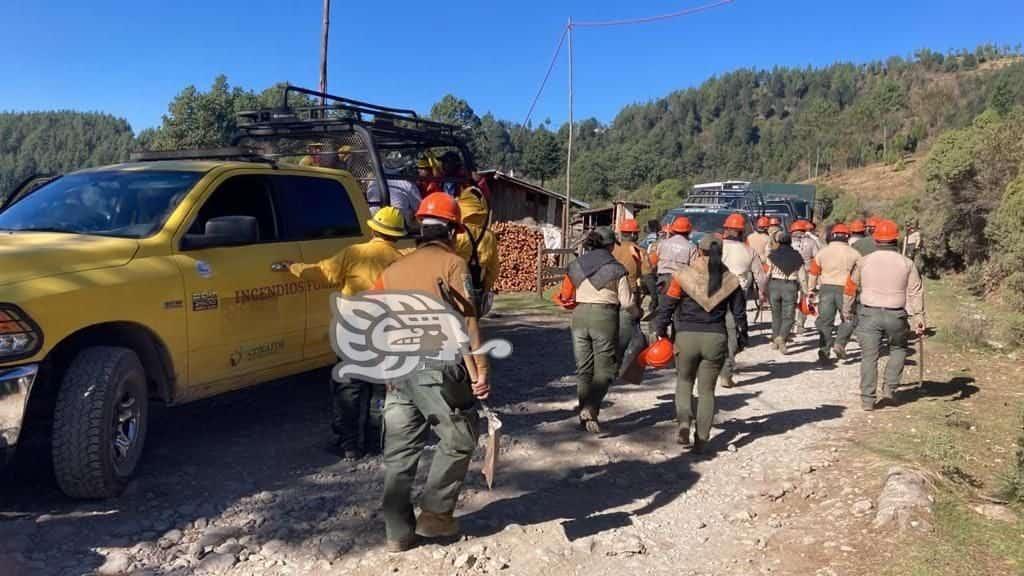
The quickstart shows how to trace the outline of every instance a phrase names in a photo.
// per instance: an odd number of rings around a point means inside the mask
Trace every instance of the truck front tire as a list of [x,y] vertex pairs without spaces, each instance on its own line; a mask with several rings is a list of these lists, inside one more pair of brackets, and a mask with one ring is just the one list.
[[117,347],[91,347],[82,350],[71,363],[62,378],[54,415],[52,453],[55,475],[59,486],[64,493],[75,498],[109,498],[119,494],[133,474],[142,454],[148,420],[148,391],[144,368],[133,350]]

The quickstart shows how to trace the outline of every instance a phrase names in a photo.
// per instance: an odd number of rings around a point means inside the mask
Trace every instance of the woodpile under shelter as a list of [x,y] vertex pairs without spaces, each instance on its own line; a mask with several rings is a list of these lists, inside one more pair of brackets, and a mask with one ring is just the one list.
[[[494,222],[508,222],[531,218],[539,224],[548,224],[561,227],[566,200],[564,195],[496,170],[486,170],[478,173],[486,178],[490,192],[490,206]],[[575,211],[589,207],[586,203],[573,199],[572,204]]]
[[622,221],[628,219],[635,219],[640,211],[651,206],[646,203],[637,201],[615,200],[611,206],[582,210],[579,214],[583,230],[589,230],[602,226],[609,226],[616,230]]

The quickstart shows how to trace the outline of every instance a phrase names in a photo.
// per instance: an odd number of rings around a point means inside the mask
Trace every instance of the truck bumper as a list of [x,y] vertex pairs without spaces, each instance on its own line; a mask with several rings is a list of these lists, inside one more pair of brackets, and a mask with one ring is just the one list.
[[5,464],[12,457],[22,429],[29,396],[33,385],[39,372],[39,365],[32,364],[11,368],[0,368],[0,464]]

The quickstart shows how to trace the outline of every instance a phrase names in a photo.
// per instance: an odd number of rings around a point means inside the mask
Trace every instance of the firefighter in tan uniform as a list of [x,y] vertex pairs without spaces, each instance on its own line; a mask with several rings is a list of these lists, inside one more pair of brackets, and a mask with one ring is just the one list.
[[757,253],[761,261],[766,263],[769,249],[770,238],[768,231],[770,224],[770,219],[765,216],[761,216],[756,221],[756,231],[749,236],[746,243]]
[[908,333],[911,326],[918,335],[923,334],[925,327],[925,318],[922,281],[914,263],[898,252],[898,226],[890,220],[879,220],[872,235],[877,249],[861,259],[855,266],[846,284],[844,310],[849,316],[855,299],[859,294],[860,308],[858,315],[857,337],[862,349],[860,379],[862,406],[864,410],[873,410],[875,406],[877,382],[877,365],[882,338],[887,337],[890,350],[880,399],[891,399],[896,387],[900,384],[907,354]]
[[[646,253],[637,243],[640,230],[638,222],[634,219],[626,219],[620,223],[619,232],[619,239],[612,252],[613,257],[626,269],[629,285],[634,291],[634,301],[638,308],[642,301],[643,284],[642,279],[651,272],[651,267]],[[629,311],[620,308],[619,315],[619,321],[618,344],[616,352],[616,358],[620,368],[620,375],[625,368],[623,360],[627,349],[636,331],[640,330],[639,319]]]
[[[835,224],[832,230],[829,244],[812,259],[808,272],[809,279],[808,290],[818,292],[818,317],[815,323],[819,336],[819,359],[826,363],[830,358],[830,351],[834,349],[839,358],[844,358],[846,346],[855,327],[853,318],[843,312],[843,302],[846,280],[861,257],[859,253],[849,245],[849,228],[844,224]],[[835,318],[838,313],[842,321],[835,335]]]
[[[743,214],[733,213],[728,216],[723,224],[722,260],[727,269],[738,279],[740,287],[744,295],[753,294],[758,298],[764,296],[757,292],[765,290],[767,282],[763,263],[757,251],[743,241],[746,221]],[[728,353],[718,378],[718,384],[727,388],[735,385],[732,377],[736,366],[736,356],[740,349],[738,331],[733,317],[727,314],[725,318],[728,338]]]
[[768,275],[769,299],[772,310],[772,346],[786,355],[788,341],[793,330],[795,309],[801,292],[805,292],[804,280],[806,276],[804,263],[800,253],[793,249],[790,235],[782,230],[775,234],[774,238],[778,245],[769,255],[767,275]]
[[[385,429],[384,462],[385,468],[383,510],[389,551],[400,552],[416,546],[418,536],[430,538],[456,536],[460,529],[453,515],[477,440],[475,403],[477,399],[486,399],[490,391],[487,356],[467,353],[460,361],[443,363],[426,359],[412,375],[390,383],[384,410]],[[454,239],[461,227],[459,205],[453,197],[439,191],[422,200],[416,215],[422,230],[418,248],[386,269],[377,281],[375,289],[389,291],[416,291],[448,302],[464,320],[472,351],[479,349],[481,337],[472,298],[472,284],[467,262],[454,251]],[[411,496],[419,460],[425,448],[428,428],[440,439],[419,502],[421,510],[419,517],[415,517]]]
[[[806,287],[808,283],[806,272],[810,267],[810,263],[819,250],[817,242],[808,233],[812,230],[812,225],[809,221],[800,219],[794,222],[791,226],[792,247],[801,255],[804,263],[804,269],[801,275],[800,282],[802,286]],[[794,328],[797,334],[802,333],[805,327],[806,316],[802,310],[798,309],[795,313],[795,324]],[[805,290],[804,294],[809,294]]]
[[627,271],[610,252],[615,242],[615,235],[609,227],[599,227],[589,233],[583,242],[584,254],[569,265],[560,290],[553,298],[560,306],[572,310],[571,329],[577,376],[577,388],[580,425],[590,433],[600,433],[599,415],[602,402],[617,372],[616,357],[620,311],[624,310],[636,317],[640,315],[634,300],[635,290],[629,283]]

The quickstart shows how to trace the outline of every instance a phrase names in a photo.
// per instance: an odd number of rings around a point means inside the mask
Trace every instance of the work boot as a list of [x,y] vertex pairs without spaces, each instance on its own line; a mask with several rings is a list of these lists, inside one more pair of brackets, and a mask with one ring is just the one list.
[[874,411],[875,407],[874,402],[862,402],[862,410],[867,412]]
[[677,443],[686,448],[691,447],[690,428],[687,426],[679,426],[677,433]]
[[845,348],[839,344],[835,343],[832,348],[833,352],[835,353],[837,358],[841,360],[845,360],[847,358],[847,354]]
[[786,337],[780,336],[775,339],[774,344],[776,349],[783,355],[785,355],[787,351],[787,346]]
[[731,388],[735,386],[735,382],[733,380],[731,376],[722,377],[724,376],[719,376],[717,383],[718,383],[718,386],[725,388]]
[[437,538],[457,536],[459,533],[459,523],[454,517],[452,512],[446,513],[436,513],[423,509],[417,519],[415,533],[420,536],[427,538]]
[[696,455],[703,455],[707,453],[707,442],[703,440],[702,441],[699,437],[695,437],[691,448],[689,453]]
[[824,364],[828,364],[831,359],[828,350],[823,349],[818,351],[818,358],[820,363]]
[[387,552],[391,554],[399,554],[410,550],[416,547],[419,541],[418,537],[415,534],[405,539],[396,541],[388,540],[386,544]]

